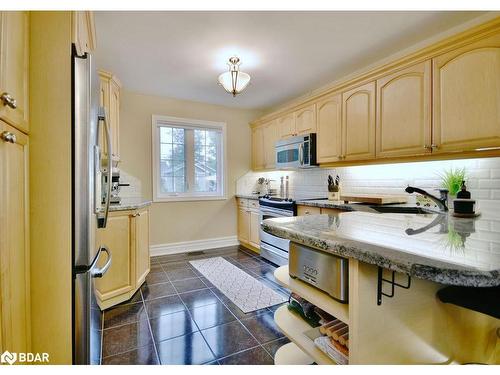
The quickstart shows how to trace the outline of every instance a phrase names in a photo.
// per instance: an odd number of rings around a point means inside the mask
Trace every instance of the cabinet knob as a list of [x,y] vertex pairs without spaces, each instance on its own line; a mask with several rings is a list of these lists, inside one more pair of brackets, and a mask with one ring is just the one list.
[[428,150],[432,150],[432,147],[429,145],[424,145],[424,149]]
[[307,216],[308,215],[310,214],[310,210],[309,212],[308,210],[304,212]]
[[5,131],[1,133],[0,138],[4,141],[10,143],[16,143],[17,139],[15,134],[11,132],[7,131]]
[[5,92],[0,95],[0,99],[2,100],[4,107],[5,105],[13,109],[16,109],[17,107],[17,103],[15,99],[9,94],[6,92]]
[[431,148],[432,150],[437,149],[438,149],[438,146],[435,144],[431,144]]

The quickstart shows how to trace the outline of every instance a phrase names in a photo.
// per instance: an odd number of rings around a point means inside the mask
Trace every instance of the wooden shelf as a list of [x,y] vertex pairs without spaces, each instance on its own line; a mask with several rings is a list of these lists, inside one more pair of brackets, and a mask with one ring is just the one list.
[[329,295],[310,285],[297,279],[293,279],[289,275],[288,265],[275,269],[274,276],[280,284],[301,296],[311,303],[346,323],[349,324],[349,305],[338,302],[331,297]]
[[318,348],[315,346],[314,342],[303,333],[311,329],[311,328],[305,321],[288,310],[287,306],[285,305],[279,308],[275,311],[274,318],[275,322],[285,335],[294,343],[306,354],[310,356],[315,362],[321,365],[333,365],[336,363],[331,359]]
[[274,359],[274,365],[311,365],[314,361],[310,356],[304,353],[295,343],[291,342],[280,347],[275,354]]

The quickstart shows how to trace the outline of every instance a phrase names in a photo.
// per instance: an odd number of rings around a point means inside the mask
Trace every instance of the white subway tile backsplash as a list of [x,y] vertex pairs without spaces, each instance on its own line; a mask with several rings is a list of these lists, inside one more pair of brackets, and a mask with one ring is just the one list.
[[451,168],[460,168],[465,167],[467,174],[467,185],[474,199],[478,200],[478,206],[500,209],[500,158],[495,158],[437,161],[363,166],[343,167],[327,169],[323,168],[293,171],[253,172],[249,172],[238,180],[236,190],[239,194],[249,194],[257,188],[256,181],[259,177],[271,178],[275,180],[271,185],[279,191],[280,176],[290,175],[290,195],[296,199],[311,198],[325,198],[327,194],[327,178],[329,174],[334,177],[338,174],[341,179],[341,185],[343,193],[380,194],[405,194],[404,189],[408,184],[431,190],[441,187],[440,174]]

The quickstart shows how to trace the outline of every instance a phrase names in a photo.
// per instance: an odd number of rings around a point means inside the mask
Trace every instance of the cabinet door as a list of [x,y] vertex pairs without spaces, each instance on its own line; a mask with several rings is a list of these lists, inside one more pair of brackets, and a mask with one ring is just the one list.
[[275,143],[279,138],[278,129],[276,121],[272,121],[263,127],[264,156],[265,164],[265,169],[270,169],[275,168],[276,162],[276,158]]
[[7,124],[0,122],[0,192],[0,253],[0,352],[7,350],[14,352],[28,352],[30,347],[30,269],[28,219],[28,205],[27,201],[28,193],[28,137]]
[[119,145],[119,122],[120,100],[120,88],[115,81],[111,81],[109,87],[109,124],[111,132],[112,138],[112,154],[113,160],[120,160]]
[[[98,229],[96,233],[96,246],[104,245],[109,249],[112,255],[112,263],[105,275],[101,278],[95,280],[98,301],[102,302],[119,295],[126,295],[135,287],[135,258],[133,253],[134,248],[131,244],[131,221],[129,213],[118,212],[110,214],[106,228]],[[107,259],[103,259],[98,266],[103,266]]]
[[281,139],[292,136],[296,135],[295,117],[294,113],[290,113],[279,118],[277,120],[279,131],[280,137]]
[[433,142],[437,147],[432,152],[466,151],[481,148],[500,147],[500,34],[480,40],[437,57],[433,61]]
[[343,104],[342,113],[342,128],[343,144],[342,159],[349,160],[363,160],[375,158],[375,81],[364,85],[345,92],[342,95]]
[[297,134],[301,134],[316,133],[316,105],[314,104],[302,109],[295,112],[295,126]]
[[420,155],[431,152],[431,62],[427,61],[388,75],[377,81],[377,96],[376,157],[392,157]]
[[264,169],[265,164],[264,155],[264,144],[263,131],[263,127],[252,128],[252,169],[255,170]]
[[136,283],[135,288],[138,288],[144,281],[150,270],[149,235],[149,210],[145,210],[137,213],[133,218],[133,227],[135,231],[134,235],[135,245],[136,267]]
[[249,214],[249,221],[250,227],[249,240],[252,245],[256,247],[260,247],[260,216],[258,212],[256,211],[250,211]]
[[339,160],[341,153],[342,138],[341,134],[342,124],[341,110],[342,106],[341,94],[336,94],[322,100],[316,104],[317,116],[317,155],[318,163],[334,162]]
[[17,12],[0,12],[0,94],[2,97],[0,103],[0,118],[23,132],[28,132],[28,113],[29,109],[28,76],[28,68],[29,58],[28,54],[29,40],[29,17],[28,12],[15,11]]
[[243,242],[248,242],[249,240],[249,227],[250,225],[249,220],[250,220],[249,216],[249,212],[248,210],[238,209],[238,239]]

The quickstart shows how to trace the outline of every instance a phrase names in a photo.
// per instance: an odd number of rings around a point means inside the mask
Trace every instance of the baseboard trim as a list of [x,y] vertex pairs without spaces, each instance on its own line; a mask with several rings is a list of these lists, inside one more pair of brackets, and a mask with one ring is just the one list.
[[239,242],[236,236],[229,236],[227,237],[212,238],[208,239],[171,243],[155,245],[150,245],[150,256],[154,256],[176,254],[180,253],[207,250],[218,248],[233,246],[238,246]]

